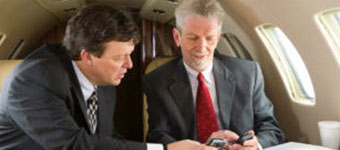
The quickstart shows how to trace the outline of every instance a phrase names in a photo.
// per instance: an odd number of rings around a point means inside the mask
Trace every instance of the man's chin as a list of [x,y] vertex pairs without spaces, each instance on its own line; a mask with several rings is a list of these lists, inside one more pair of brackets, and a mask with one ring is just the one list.
[[193,69],[199,72],[204,71],[207,67],[208,65],[207,64],[199,63],[195,63],[191,65]]
[[117,86],[121,83],[120,79],[119,81],[116,81],[111,84],[111,85],[116,86]]
[[118,86],[121,82],[121,80],[116,80],[114,81],[108,82],[104,82],[100,84],[97,85],[99,86]]

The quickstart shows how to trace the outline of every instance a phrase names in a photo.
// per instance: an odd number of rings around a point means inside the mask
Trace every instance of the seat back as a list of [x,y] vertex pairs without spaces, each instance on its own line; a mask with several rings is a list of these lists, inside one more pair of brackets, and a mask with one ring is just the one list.
[[10,73],[22,60],[0,60],[0,91],[1,93],[2,86],[7,77]]
[[[147,67],[145,71],[145,75],[146,74],[153,71],[155,69],[167,62],[175,58],[176,57],[160,57],[155,59],[154,59]],[[144,141],[146,141],[146,138],[148,130],[148,116],[147,107],[148,109],[147,98],[145,94],[143,96],[143,124],[144,130],[143,128],[144,134]]]

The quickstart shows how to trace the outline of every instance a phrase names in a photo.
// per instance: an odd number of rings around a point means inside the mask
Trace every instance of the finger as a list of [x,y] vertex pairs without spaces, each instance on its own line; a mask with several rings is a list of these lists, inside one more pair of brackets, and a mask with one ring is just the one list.
[[229,142],[233,140],[237,140],[239,137],[237,134],[231,131],[225,130],[223,133],[225,140],[226,138]]
[[234,144],[231,148],[231,150],[255,150],[258,148],[256,147],[248,147],[237,144]]
[[258,141],[254,138],[253,139],[245,141],[244,143],[243,141],[243,146],[249,147],[256,146],[258,145]]
[[232,150],[239,150],[243,147],[242,146],[238,144],[234,144],[230,146],[229,149]]
[[227,130],[221,130],[214,132],[210,135],[209,139],[214,138],[223,138],[227,140],[229,142],[233,140],[236,140],[240,137],[237,134],[231,131]]
[[233,150],[233,149],[232,145],[227,145],[227,150]]
[[225,144],[223,147],[224,150],[229,150],[230,145],[229,144]]
[[249,133],[253,135],[254,137],[255,135],[255,134],[254,130],[250,130],[246,132]]
[[203,145],[203,149],[201,150],[217,150],[217,148],[216,147],[208,146]]
[[223,131],[219,130],[219,131],[214,132],[210,135],[209,139],[212,138],[223,138]]

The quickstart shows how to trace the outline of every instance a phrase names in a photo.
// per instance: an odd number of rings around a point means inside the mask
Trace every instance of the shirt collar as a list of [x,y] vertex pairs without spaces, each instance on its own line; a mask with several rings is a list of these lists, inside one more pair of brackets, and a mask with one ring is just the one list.
[[[213,75],[212,71],[213,65],[212,63],[202,72],[201,72],[204,78],[207,83],[212,83],[213,81]],[[199,72],[198,72],[194,70],[188,65],[183,61],[185,68],[189,76],[194,77],[192,78],[197,78]]]
[[85,100],[87,100],[95,90],[96,88],[97,87],[93,85],[86,77],[81,71],[77,65],[73,60],[72,63],[74,69],[80,85],[82,92],[83,95]]

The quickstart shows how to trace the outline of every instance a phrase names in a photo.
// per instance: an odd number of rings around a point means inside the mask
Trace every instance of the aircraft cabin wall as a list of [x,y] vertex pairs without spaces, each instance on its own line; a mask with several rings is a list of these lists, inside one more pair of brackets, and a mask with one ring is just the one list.
[[[243,0],[231,1],[223,0],[221,2],[227,13],[223,29],[224,33],[231,32],[235,34],[250,52],[255,61],[259,62],[263,71],[266,85],[266,91],[267,95],[274,105],[275,109],[275,113],[288,139],[286,140],[305,142],[315,144],[320,144],[320,137],[317,122],[321,120],[340,120],[340,100],[339,90],[340,88],[340,69],[339,64],[335,58],[333,52],[327,42],[314,18],[316,14],[326,10],[335,8],[340,6],[340,1],[330,0],[315,1],[305,0],[293,0],[275,1],[267,0],[255,1]],[[308,70],[313,85],[316,98],[314,105],[305,104],[294,101],[288,90],[280,73],[265,45],[261,40],[255,29],[257,26],[268,23],[278,26],[287,36],[300,54]],[[220,51],[222,46],[218,47]]]
[[[14,58],[19,54],[14,52],[15,47],[19,46],[18,50],[22,54],[28,53],[24,51],[20,51],[20,49],[27,50],[35,43],[37,39],[41,36],[58,22],[57,18],[52,15],[45,9],[33,0],[23,0],[25,1],[17,0],[0,0],[0,33],[5,34],[4,38],[3,42],[0,47],[0,59],[7,59],[10,57]],[[22,43],[19,41],[23,40]]]

